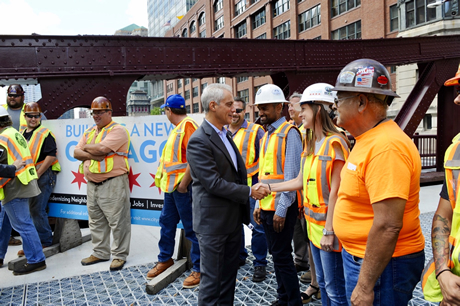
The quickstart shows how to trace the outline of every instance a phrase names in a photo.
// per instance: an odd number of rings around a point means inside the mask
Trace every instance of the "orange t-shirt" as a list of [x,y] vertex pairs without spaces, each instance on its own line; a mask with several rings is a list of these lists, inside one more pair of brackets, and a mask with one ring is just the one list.
[[369,231],[372,225],[374,216],[372,204],[391,198],[407,199],[403,219],[403,226],[400,232],[393,257],[397,257],[421,251],[424,247],[424,237],[421,229],[419,217],[419,199],[421,164],[420,156],[417,149],[412,141],[399,127],[393,120],[385,122],[357,137],[356,144],[350,154],[348,159],[341,172],[341,183],[335,208],[333,222],[334,231],[348,253],[361,258],[364,257]]
[[[98,183],[103,181],[111,177],[121,176],[129,171],[126,167],[125,161],[123,157],[116,154],[113,159],[114,163],[112,171],[105,173],[91,173],[89,170],[91,160],[84,161],[84,174],[86,179],[90,181]],[[128,150],[128,145],[129,141],[128,134],[125,128],[121,125],[117,125],[107,134],[104,140],[99,143],[110,149],[114,152],[124,152]],[[83,135],[76,147],[77,148],[82,149],[85,144],[86,144],[87,140],[85,135]],[[91,143],[94,143],[98,133],[97,129],[95,135],[93,138]]]

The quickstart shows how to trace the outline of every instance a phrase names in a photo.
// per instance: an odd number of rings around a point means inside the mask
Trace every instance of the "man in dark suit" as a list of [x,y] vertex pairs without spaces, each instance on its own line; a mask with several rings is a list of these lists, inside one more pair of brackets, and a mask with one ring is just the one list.
[[236,146],[224,126],[231,123],[235,109],[231,87],[223,84],[210,84],[203,92],[201,98],[202,107],[205,113],[205,119],[202,124],[190,138],[187,149],[187,159],[191,169],[193,201],[193,228],[199,240],[201,261],[201,278],[198,305],[233,305],[235,286],[239,260],[238,256],[241,239],[241,223],[250,223],[249,208],[249,196],[256,198],[262,198],[267,194],[267,190],[252,190],[247,184],[247,174],[244,162]]

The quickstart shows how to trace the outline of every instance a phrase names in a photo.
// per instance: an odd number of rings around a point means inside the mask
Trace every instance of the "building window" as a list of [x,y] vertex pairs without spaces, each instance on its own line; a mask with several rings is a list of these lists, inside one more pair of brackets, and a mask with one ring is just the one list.
[[216,0],[214,4],[214,12],[216,12],[220,11],[223,7],[223,0]]
[[205,36],[206,38],[206,30],[202,30],[204,31],[200,32],[199,36],[204,38]]
[[173,91],[173,83],[169,83],[168,85],[167,83],[167,92],[169,92]]
[[239,15],[245,11],[246,5],[246,0],[242,0],[238,2],[235,6],[235,17]]
[[190,34],[194,33],[196,30],[196,25],[195,21],[192,21],[191,25],[190,26]]
[[313,40],[321,40],[321,36],[319,36],[312,39]]
[[237,96],[241,98],[247,103],[249,102],[249,89],[244,89],[246,90],[242,90],[237,92]]
[[275,17],[289,10],[290,6],[290,1],[288,0],[278,0],[274,3],[273,16]]
[[250,119],[250,114],[249,113],[245,113],[245,117],[244,115],[245,120],[249,121]]
[[217,83],[224,84],[226,84],[225,79],[225,77],[220,77],[217,79]]
[[224,24],[224,19],[222,15],[221,17],[220,17],[216,20],[215,21],[215,31],[219,30],[219,29],[223,28]]
[[188,29],[184,29],[182,32],[182,37],[188,37],[187,30]]
[[206,22],[205,17],[205,13],[203,12],[199,15],[199,19],[198,22],[199,26],[205,25]]
[[332,16],[330,17],[333,17],[344,13],[356,7],[361,5],[361,0],[331,0],[331,7],[332,13],[331,11]]
[[193,113],[199,113],[199,103],[193,103]]
[[321,23],[321,5],[318,5],[304,12],[299,15],[299,32],[305,31],[306,30]]
[[201,91],[202,93],[207,86],[207,83],[203,83],[202,85],[201,83]]
[[186,105],[186,113],[190,113],[190,105]]
[[361,21],[358,21],[346,26],[338,29],[334,31],[332,31],[331,35],[331,39],[335,40],[354,39],[360,39],[361,37]]
[[190,79],[188,78],[186,78],[184,82],[184,85],[188,85],[190,83]]
[[193,97],[198,97],[198,86],[194,87],[193,88],[193,92],[192,93]]
[[255,38],[256,39],[266,39],[267,37],[266,33],[264,33],[260,35]]
[[408,28],[417,25],[422,24],[429,21],[436,20],[436,9],[427,8],[426,4],[427,0],[413,0],[411,1],[407,1],[405,4],[406,28]]
[[238,77],[236,78],[237,82],[238,83],[239,83],[243,82],[248,81],[248,77],[246,76],[242,77]]
[[289,39],[290,37],[290,21],[288,21],[274,28],[274,35],[273,35],[275,39]]
[[240,38],[246,35],[247,33],[247,28],[246,21],[244,21],[244,22],[237,26],[235,30],[236,32],[236,38]]
[[430,114],[425,114],[424,118],[423,119],[423,126],[425,130],[429,130],[432,129],[432,115]]
[[257,28],[262,25],[265,24],[266,20],[266,15],[265,8],[262,9],[262,10],[256,13],[252,16],[253,28],[253,29]]
[[399,30],[399,13],[397,5],[396,4],[391,6],[390,7],[390,31],[395,31]]
[[195,82],[199,80],[198,78],[194,78],[193,77],[192,82]]
[[396,66],[390,66],[390,73],[396,73]]
[[177,87],[178,89],[182,87],[182,79],[178,79],[177,82]]
[[189,100],[190,98],[190,90],[186,90],[184,94],[184,96],[185,100]]

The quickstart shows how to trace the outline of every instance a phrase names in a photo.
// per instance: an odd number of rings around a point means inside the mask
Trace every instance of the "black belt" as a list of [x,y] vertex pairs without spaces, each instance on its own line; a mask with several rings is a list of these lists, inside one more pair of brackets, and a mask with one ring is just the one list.
[[115,177],[111,177],[103,181],[99,182],[95,182],[89,181],[95,185],[99,186],[100,185],[101,185],[114,178]]

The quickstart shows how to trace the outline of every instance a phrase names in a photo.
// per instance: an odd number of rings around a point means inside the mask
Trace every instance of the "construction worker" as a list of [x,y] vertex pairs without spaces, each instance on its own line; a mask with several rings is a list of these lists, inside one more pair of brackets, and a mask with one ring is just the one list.
[[163,150],[158,168],[155,177],[155,184],[164,192],[164,202],[159,221],[161,229],[160,233],[158,262],[147,274],[147,279],[151,279],[162,273],[174,263],[172,257],[174,250],[176,230],[177,224],[182,221],[186,238],[192,243],[190,255],[193,266],[191,274],[183,281],[183,288],[193,288],[199,286],[200,280],[200,251],[197,238],[193,230],[192,219],[192,199],[190,167],[188,165],[186,155],[188,140],[197,128],[196,122],[187,116],[186,112],[185,99],[180,95],[170,95],[161,107],[165,109],[165,113],[168,119],[175,127],[172,131]]
[[[0,264],[2,264],[6,253],[12,227],[23,237],[24,252],[27,259],[27,263],[13,270],[13,275],[22,275],[42,270],[46,268],[45,258],[37,231],[30,216],[28,201],[30,197],[34,197],[40,194],[40,190],[37,183],[37,173],[26,140],[17,130],[12,127],[12,121],[6,109],[0,107],[0,147],[3,151],[0,157],[0,164],[15,165],[17,169],[13,178],[2,177],[0,181],[0,198],[2,206],[0,213]],[[24,161],[21,167],[16,166],[20,160]]]
[[[460,305],[460,293],[459,289],[460,283],[460,272],[458,239],[460,238],[459,209],[458,185],[460,154],[460,133],[453,138],[452,144],[447,149],[444,159],[445,177],[437,210],[433,218],[431,238],[432,240],[433,258],[424,269],[422,276],[422,288],[426,300],[434,302],[440,302],[442,306],[451,305]],[[444,86],[455,86],[456,97],[454,103],[460,106],[460,66],[455,76],[444,83]]]
[[[38,233],[42,246],[45,247],[51,246],[53,241],[53,236],[51,228],[49,224],[47,210],[49,198],[56,183],[56,173],[62,170],[56,156],[57,149],[56,144],[55,137],[51,131],[41,125],[41,109],[38,103],[34,102],[29,102],[24,107],[24,116],[27,123],[27,127],[22,133],[24,137],[28,142],[29,148],[37,171],[38,183],[41,192],[38,196],[29,198],[29,207],[31,216]],[[17,256],[24,257],[24,251],[20,250]]]
[[17,84],[13,84],[8,87],[7,92],[7,98],[6,102],[3,106],[8,112],[11,117],[13,123],[13,127],[21,133],[27,126],[26,119],[25,121],[23,109],[25,104],[24,103],[24,95],[25,93],[21,85]]
[[[247,122],[244,117],[246,112],[246,103],[241,97],[234,97],[235,112],[230,125],[228,125],[228,129],[232,134],[232,138],[240,153],[245,163],[248,179],[248,187],[257,184],[259,167],[258,165],[260,141],[264,134],[263,128],[257,124]],[[256,223],[252,216],[256,201],[254,198],[250,197],[250,211],[252,230],[251,244],[252,252],[255,258],[253,262],[254,270],[252,281],[257,282],[261,282],[266,278],[267,252],[267,244],[263,226]],[[244,265],[248,254],[245,248],[244,230],[242,230],[242,236],[241,247],[239,256],[240,266]]]
[[[259,181],[266,184],[291,180],[299,174],[302,149],[301,135],[297,128],[286,121],[282,114],[283,104],[287,102],[282,91],[277,85],[268,84],[261,87],[256,93],[255,102],[259,110],[260,122],[267,125],[267,130],[260,144],[259,169]],[[292,256],[292,249],[291,244],[293,237],[294,228],[298,214],[298,204],[296,192],[274,193],[260,200],[254,210],[253,217],[257,224],[263,224],[269,249],[273,257],[275,272],[278,285],[278,300],[273,303],[277,305],[302,305],[299,289],[299,283]]]
[[[84,173],[87,182],[87,205],[90,230],[93,248],[93,253],[81,261],[82,266],[90,265],[109,260],[112,254],[113,258],[110,268],[111,271],[121,270],[126,262],[129,253],[131,233],[130,194],[128,173],[129,171],[128,156],[130,141],[129,133],[126,128],[112,120],[112,104],[106,97],[101,96],[94,99],[91,104],[91,110],[95,125],[85,131],[74,151],[74,157],[82,162],[79,169],[80,173]],[[110,237],[111,231],[114,241],[110,249]]]
[[399,97],[392,90],[389,72],[381,63],[371,59],[359,59],[348,64],[342,69],[332,90],[337,91],[336,101],[338,117],[337,124],[345,129],[356,139],[356,143],[347,160],[341,173],[341,181],[333,217],[334,232],[343,245],[342,256],[346,286],[347,299],[353,305],[407,305],[412,296],[412,292],[419,281],[424,264],[424,239],[420,224],[419,196],[420,186],[421,162],[419,153],[413,142],[393,120],[387,119],[387,110],[394,97]]
[[303,189],[305,212],[305,217],[307,221],[308,236],[311,242],[310,247],[313,255],[319,288],[312,283],[301,295],[303,304],[311,301],[312,296],[321,297],[322,305],[348,305],[346,298],[344,277],[340,243],[334,234],[332,221],[337,194],[340,183],[340,172],[349,153],[349,146],[348,139],[336,129],[328,113],[330,105],[334,102],[335,92],[331,91],[332,85],[325,83],[316,83],[306,88],[299,102],[301,109],[300,117],[305,128],[312,132],[307,134],[306,145],[302,154],[302,167],[297,177],[291,181],[273,184],[268,188],[275,192],[290,191]]

